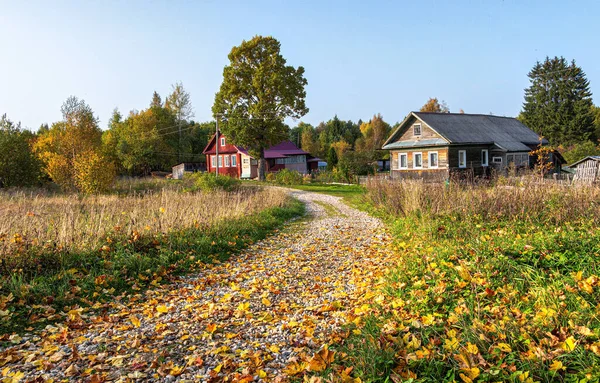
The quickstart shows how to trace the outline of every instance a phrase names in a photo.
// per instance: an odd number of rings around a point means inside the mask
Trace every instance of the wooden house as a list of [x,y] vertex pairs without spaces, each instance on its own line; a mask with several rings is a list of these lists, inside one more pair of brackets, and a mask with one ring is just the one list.
[[547,144],[547,139],[540,140],[539,136],[516,119],[491,115],[417,112],[411,112],[395,130],[383,145],[383,149],[390,150],[391,166],[391,176],[401,178],[421,178],[446,179],[453,173],[468,172],[475,176],[488,176],[492,169],[501,170],[511,166],[517,168],[528,168],[533,166],[535,160],[529,153],[539,146]]
[[[216,142],[214,134],[209,142],[203,152],[207,157],[207,171],[211,172],[215,172],[218,164],[219,174],[228,175],[237,178],[245,178],[250,179],[258,177],[258,160],[252,157],[244,148],[231,144],[224,135],[219,134],[219,142]],[[288,169],[297,171],[302,174],[307,174],[318,169],[320,159],[312,156],[311,154],[300,149],[296,145],[290,141],[284,141],[265,150],[266,172],[276,172],[283,169]],[[217,144],[218,146],[218,158],[217,155]]]
[[568,166],[575,171],[575,174],[573,180],[574,183],[592,184],[600,182],[600,156],[588,156]]

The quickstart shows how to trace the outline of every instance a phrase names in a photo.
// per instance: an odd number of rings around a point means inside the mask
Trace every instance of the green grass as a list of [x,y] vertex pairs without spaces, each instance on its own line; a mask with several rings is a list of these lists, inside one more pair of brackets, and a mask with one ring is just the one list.
[[365,209],[366,205],[364,200],[365,190],[361,185],[348,185],[326,184],[312,183],[310,184],[295,185],[289,186],[292,188],[305,191],[325,194],[340,197],[349,205],[361,209]]
[[98,250],[81,253],[53,253],[51,257],[43,253],[31,253],[30,257],[45,257],[58,260],[60,267],[40,269],[36,275],[26,276],[17,273],[1,278],[0,296],[12,297],[11,302],[0,302],[9,315],[0,320],[0,333],[20,331],[28,327],[44,327],[52,318],[47,317],[48,310],[67,311],[77,306],[89,306],[110,301],[118,294],[141,290],[169,280],[173,276],[192,271],[196,265],[217,260],[225,260],[238,251],[280,228],[289,220],[304,214],[304,204],[290,198],[286,206],[268,209],[236,220],[227,220],[210,227],[190,228],[157,236],[113,239],[110,254]]
[[388,224],[396,240],[398,265],[388,274],[381,292],[385,298],[381,304],[374,304],[360,332],[353,333],[337,348],[345,357],[337,362],[344,367],[354,366],[353,374],[364,382],[410,381],[415,382],[600,382],[600,234],[596,214],[574,216],[559,222],[555,209],[568,209],[568,206],[547,204],[530,221],[508,215],[491,219],[464,210],[434,214],[420,209],[400,217],[388,215]]

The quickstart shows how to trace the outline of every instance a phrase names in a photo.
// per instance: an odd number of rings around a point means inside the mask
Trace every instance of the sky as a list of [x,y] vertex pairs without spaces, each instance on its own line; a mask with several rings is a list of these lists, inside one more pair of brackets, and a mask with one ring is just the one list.
[[411,110],[418,110],[431,96],[445,101],[451,111],[516,116],[522,108],[524,90],[529,84],[527,74],[534,64],[548,56],[563,56],[582,67],[600,104],[600,51],[597,46],[600,29],[600,1],[510,0],[398,1],[330,0],[231,1],[227,0],[115,1],[108,0],[62,1],[24,1],[0,0],[0,113],[34,131],[43,123],[51,123],[61,119],[60,106],[71,94],[85,100],[93,108],[104,130],[114,107],[126,115],[131,109],[147,109],[155,90],[165,98],[174,83],[181,82],[191,96],[196,121],[212,120],[211,109],[231,48],[256,35],[270,35],[281,41],[281,52],[290,66],[303,66],[308,81],[306,102],[310,112],[300,120],[315,125],[336,115],[343,120],[367,120],[379,112],[388,123],[400,122]]

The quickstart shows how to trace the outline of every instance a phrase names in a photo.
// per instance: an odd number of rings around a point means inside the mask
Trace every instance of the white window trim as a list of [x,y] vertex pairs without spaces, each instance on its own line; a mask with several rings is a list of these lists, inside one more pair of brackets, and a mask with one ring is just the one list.
[[[423,157],[422,152],[413,152],[413,168],[416,169],[423,169]],[[420,166],[416,166],[416,163],[415,158],[417,154],[421,156],[421,164]]]
[[225,137],[221,137],[220,142],[220,146],[225,146]]
[[[461,168],[466,168],[467,166],[466,154],[466,150],[459,150],[458,153],[458,167]],[[464,155],[464,162],[461,167],[461,154]]]
[[230,157],[229,155],[225,155],[224,157],[225,167],[230,167]]
[[214,155],[212,156],[211,157],[211,165],[214,169],[216,166],[216,158],[218,158]]
[[[413,136],[421,136],[422,134],[422,124],[418,123],[420,124],[413,124]],[[419,134],[416,134],[415,129],[418,125],[419,129]]]
[[[482,158],[482,166],[485,167],[489,166],[489,153],[487,149],[483,149],[481,152]],[[483,160],[485,157],[485,163]]]
[[218,167],[223,167],[223,162],[222,157],[224,156],[220,155],[218,157]]
[[[403,169],[401,170],[408,169],[408,153],[399,153],[398,156],[398,169]],[[406,166],[403,167],[402,164],[401,157],[405,157],[406,161],[405,160]]]
[[[501,164],[503,163],[502,158],[503,157],[495,156],[492,159],[493,163],[497,164]],[[496,161],[497,158],[500,161]]]
[[[432,151],[428,152],[428,167],[434,169],[440,168],[439,167],[439,156],[438,151]],[[435,154],[437,158],[437,162],[436,166],[431,166],[431,155],[434,154]]]
[[231,162],[230,162],[232,167],[236,167],[237,165],[237,157],[234,153],[234,155],[231,155]]

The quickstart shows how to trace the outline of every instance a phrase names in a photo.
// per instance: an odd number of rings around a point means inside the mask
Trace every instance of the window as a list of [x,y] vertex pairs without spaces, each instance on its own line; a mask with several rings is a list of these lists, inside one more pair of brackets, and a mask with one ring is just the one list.
[[225,146],[225,139],[223,136],[220,141],[221,141],[221,146]]
[[416,136],[421,136],[421,124],[414,124],[413,127],[413,135]]
[[398,158],[398,163],[399,169],[407,169],[408,167],[408,157],[407,153],[399,153]]
[[422,168],[422,153],[418,152],[414,152],[413,155],[413,168]]
[[220,156],[222,155],[218,156],[218,166],[221,167],[222,167],[222,156]]
[[229,167],[230,165],[230,157],[229,155],[225,155],[224,157],[225,163],[225,167]]
[[231,166],[235,167],[236,165],[237,167],[237,156],[235,155],[231,155]]
[[213,168],[216,167],[216,156],[211,156],[211,165]]
[[436,151],[434,152],[429,152],[428,155],[429,168],[438,168],[438,152]]
[[458,167],[461,168],[466,168],[467,164],[466,159],[466,151],[464,150],[459,150],[458,153]]
[[482,150],[481,155],[481,163],[484,167],[489,165],[488,158],[488,150]]
[[502,164],[502,157],[493,157],[493,163],[498,164]]

